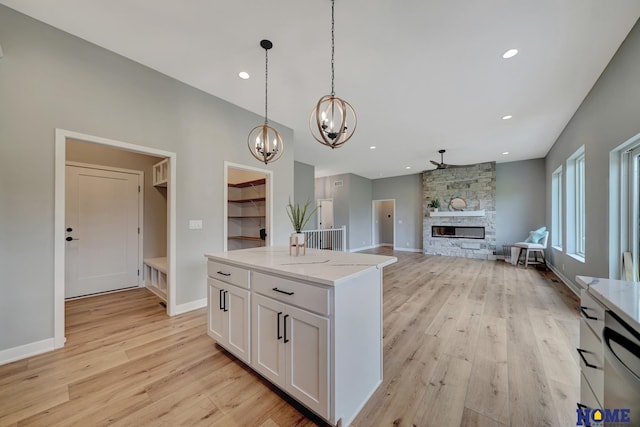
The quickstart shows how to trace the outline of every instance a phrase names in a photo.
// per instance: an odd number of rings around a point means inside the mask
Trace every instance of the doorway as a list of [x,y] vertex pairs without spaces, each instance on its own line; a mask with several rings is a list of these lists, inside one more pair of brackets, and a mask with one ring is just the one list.
[[272,171],[257,168],[224,161],[224,217],[224,250],[234,250],[265,246],[271,246],[273,241],[272,207],[273,181]]
[[334,225],[333,199],[318,199],[317,203],[318,209],[317,219],[318,221],[318,230],[327,229],[332,229]]
[[373,247],[387,246],[395,248],[395,199],[385,199],[383,200],[374,200],[372,212],[373,216],[372,227]]
[[166,214],[167,299],[167,314],[172,317],[176,312],[176,259],[176,177],[175,172],[176,154],[171,152],[80,133],[62,129],[56,129],[55,135],[55,201],[54,224],[54,348],[63,347],[65,342],[65,287],[66,263],[65,248],[67,236],[74,239],[73,235],[68,235],[65,216],[66,204],[66,160],[67,145],[75,141],[105,147],[109,147],[126,152],[137,153],[167,159]]

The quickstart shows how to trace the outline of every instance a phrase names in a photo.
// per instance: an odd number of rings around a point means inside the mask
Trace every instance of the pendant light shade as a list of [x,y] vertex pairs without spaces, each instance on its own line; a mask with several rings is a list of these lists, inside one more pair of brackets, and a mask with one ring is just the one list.
[[318,102],[311,114],[309,123],[311,134],[317,141],[324,145],[334,148],[340,147],[352,137],[355,131],[357,124],[357,117],[354,109],[347,101],[335,96],[334,84],[335,76],[334,58],[335,54],[335,39],[334,35],[335,23],[334,14],[335,4],[335,0],[331,0],[331,94],[323,96]]
[[248,147],[252,155],[258,160],[265,164],[278,160],[282,155],[284,151],[284,145],[281,136],[273,127],[269,126],[268,119],[268,51],[274,45],[268,40],[261,40],[260,45],[265,51],[265,114],[264,123],[255,127],[250,131],[247,141]]

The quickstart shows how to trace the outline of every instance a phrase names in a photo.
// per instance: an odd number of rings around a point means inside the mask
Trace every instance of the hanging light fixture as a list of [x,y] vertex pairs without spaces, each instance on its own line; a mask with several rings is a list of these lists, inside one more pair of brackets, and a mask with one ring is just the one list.
[[277,160],[282,156],[284,149],[284,145],[281,137],[274,127],[269,126],[268,117],[268,50],[274,46],[270,40],[261,40],[260,45],[265,51],[265,114],[264,123],[253,128],[249,134],[247,141],[250,152],[256,159],[266,164]]
[[334,83],[335,72],[334,68],[335,42],[334,32],[335,22],[334,18],[335,0],[331,0],[331,94],[323,96],[318,102],[311,114],[309,123],[312,136],[319,142],[324,145],[334,148],[340,147],[350,139],[354,133],[357,123],[357,117],[354,109],[349,103],[340,98],[335,96]]

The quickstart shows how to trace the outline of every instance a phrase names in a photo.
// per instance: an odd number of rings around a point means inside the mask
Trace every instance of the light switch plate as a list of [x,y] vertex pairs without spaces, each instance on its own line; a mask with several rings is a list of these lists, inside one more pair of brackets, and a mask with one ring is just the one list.
[[202,229],[203,227],[203,221],[201,220],[189,220],[189,229]]

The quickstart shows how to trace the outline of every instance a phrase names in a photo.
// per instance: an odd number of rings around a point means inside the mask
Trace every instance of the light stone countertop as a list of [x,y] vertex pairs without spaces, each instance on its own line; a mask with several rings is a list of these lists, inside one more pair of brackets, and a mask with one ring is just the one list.
[[615,313],[633,328],[640,333],[640,282],[635,282],[602,278],[598,278],[583,276],[576,276],[576,280],[587,287],[589,292],[600,302],[607,308]]
[[274,246],[245,249],[223,252],[205,254],[206,257],[220,262],[232,264],[259,271],[278,274],[331,286],[335,286],[342,281],[356,276],[373,269],[379,269],[397,262],[397,257],[388,256],[310,249],[306,249],[306,255],[290,256],[288,246]]

